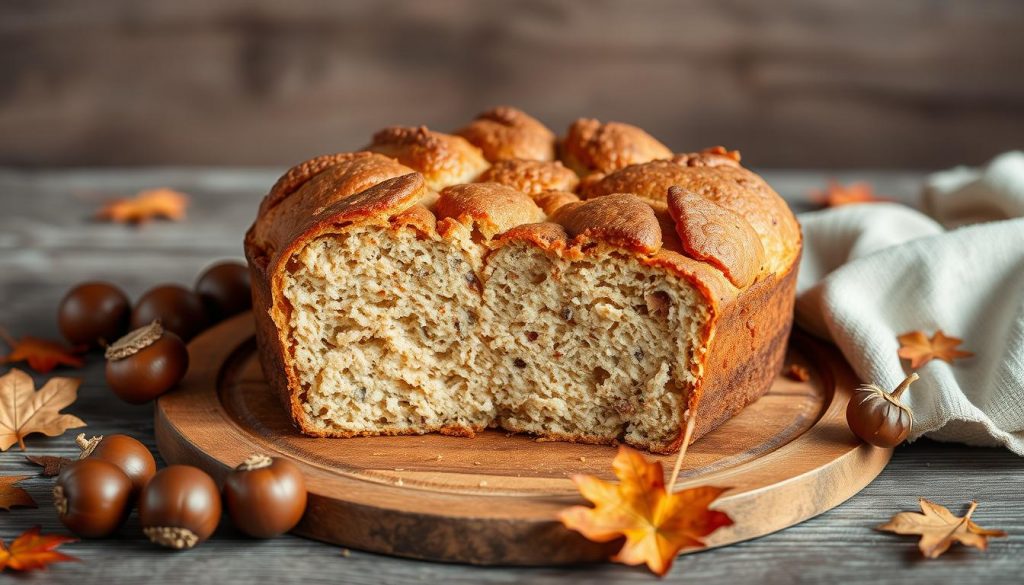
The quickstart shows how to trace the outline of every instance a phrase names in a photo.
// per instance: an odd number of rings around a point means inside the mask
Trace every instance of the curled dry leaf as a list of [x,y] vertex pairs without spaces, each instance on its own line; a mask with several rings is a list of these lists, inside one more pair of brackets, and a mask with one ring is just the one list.
[[85,348],[71,348],[61,343],[44,339],[29,336],[25,336],[18,340],[13,339],[6,331],[0,328],[0,338],[11,348],[9,353],[0,359],[0,363],[26,362],[32,369],[40,373],[47,373],[51,371],[58,365],[63,365],[74,368],[81,368],[84,364],[84,360],[79,354],[83,352]]
[[558,516],[565,526],[596,542],[606,542],[625,537],[625,544],[611,560],[628,565],[646,564],[655,574],[664,575],[670,568],[679,550],[706,546],[702,539],[721,527],[732,525],[733,521],[723,512],[710,510],[709,506],[728,488],[705,486],[669,493],[665,487],[663,467],[660,462],[649,462],[639,452],[621,445],[613,463],[613,470],[620,483],[615,484],[587,475],[574,475],[573,480],[584,497],[596,507],[575,506],[562,511]]
[[835,207],[852,204],[871,203],[888,201],[888,199],[876,196],[872,186],[865,182],[858,182],[847,185],[842,185],[833,179],[824,190],[812,191],[811,196],[812,200],[825,207]]
[[189,199],[187,195],[168,188],[159,188],[139,192],[135,197],[115,200],[108,203],[95,214],[97,219],[122,223],[141,224],[157,218],[179,221],[185,218]]
[[4,476],[0,477],[0,509],[9,510],[13,507],[21,507],[36,508],[37,504],[29,494],[23,489],[14,485],[17,483],[33,476],[24,475],[22,476]]
[[54,550],[62,544],[78,541],[76,539],[58,535],[46,535],[40,534],[40,527],[36,526],[16,538],[9,547],[4,542],[0,540],[0,571],[8,568],[18,571],[28,571],[42,569],[53,563],[62,562],[78,561],[78,559]]
[[64,466],[75,461],[66,457],[50,456],[26,456],[25,459],[30,463],[42,467],[41,475],[44,477],[54,477],[60,473]]
[[960,350],[955,348],[962,343],[961,339],[945,335],[942,330],[937,330],[930,339],[922,331],[913,331],[897,336],[901,346],[898,351],[899,357],[910,360],[912,369],[917,369],[923,366],[933,359],[939,359],[952,364],[955,359],[970,357],[974,355],[972,352]]
[[73,415],[58,412],[76,401],[79,380],[59,377],[51,378],[38,392],[34,390],[34,383],[28,375],[18,369],[14,369],[0,377],[0,451],[5,451],[16,443],[24,450],[24,437],[32,433],[40,433],[50,436],[60,435],[68,429],[86,426],[85,422]]
[[957,517],[944,507],[921,497],[920,502],[922,513],[912,512],[902,512],[894,515],[889,522],[877,527],[878,530],[908,535],[920,535],[919,547],[925,558],[936,558],[948,550],[954,542],[983,550],[987,549],[988,537],[1004,537],[1008,534],[1001,530],[984,529],[970,519],[977,506],[977,502],[972,501],[968,510],[964,517]]

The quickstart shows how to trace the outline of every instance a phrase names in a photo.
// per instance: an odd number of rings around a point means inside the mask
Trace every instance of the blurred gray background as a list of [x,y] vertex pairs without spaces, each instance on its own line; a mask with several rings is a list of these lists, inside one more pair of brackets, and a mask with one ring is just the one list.
[[0,165],[31,166],[100,165],[286,165],[315,154],[356,148],[366,143],[374,130],[387,124],[424,124],[439,130],[453,129],[495,103],[521,106],[561,132],[573,118],[584,115],[639,124],[679,151],[720,143],[743,150],[747,162],[758,167],[842,168],[937,168],[959,163],[980,163],[999,151],[1024,146],[1024,5],[1021,0],[821,0],[597,1],[537,0],[507,3],[478,0],[404,1],[0,0]]

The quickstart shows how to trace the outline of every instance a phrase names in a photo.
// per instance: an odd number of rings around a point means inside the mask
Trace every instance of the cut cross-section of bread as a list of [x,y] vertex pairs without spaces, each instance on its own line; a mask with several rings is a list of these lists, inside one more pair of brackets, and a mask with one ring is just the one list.
[[[469,437],[491,426],[562,440],[601,443],[623,442],[656,452],[677,450],[688,418],[696,417],[698,438],[765,392],[779,369],[791,320],[800,231],[784,203],[758,178],[738,165],[738,154],[715,150],[651,162],[601,167],[580,183],[584,202],[572,192],[574,180],[533,188],[541,172],[564,173],[558,162],[500,161],[500,171],[487,173],[474,146],[449,135],[418,129],[377,136],[378,152],[322,156],[290,170],[267,196],[245,244],[254,279],[254,304],[262,368],[304,434],[330,437],[438,432]],[[660,154],[646,134],[632,127],[610,125],[611,130],[582,133],[576,152],[599,152],[606,160],[635,161],[637,152]],[[602,131],[615,138],[602,143]]]

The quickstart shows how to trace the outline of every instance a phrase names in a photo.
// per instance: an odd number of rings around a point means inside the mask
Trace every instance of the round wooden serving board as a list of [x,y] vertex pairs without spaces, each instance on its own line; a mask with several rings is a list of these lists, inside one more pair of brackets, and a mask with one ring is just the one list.
[[[551,564],[606,559],[621,543],[595,544],[564,528],[555,518],[558,511],[573,504],[584,504],[569,476],[583,472],[610,480],[615,447],[538,441],[530,437],[490,430],[472,439],[436,435],[339,439],[317,439],[300,435],[264,380],[256,354],[253,319],[247,313],[207,331],[190,344],[191,369],[179,389],[160,398],[154,416],[158,450],[168,462],[198,465],[219,480],[254,451],[293,459],[306,475],[310,495],[308,508],[296,534],[367,551],[434,560],[486,564]],[[851,434],[845,420],[846,404],[858,380],[835,349],[794,331],[787,361],[807,367],[811,380],[799,382],[780,376],[768,394],[689,448],[677,488],[706,484],[732,487],[713,507],[728,512],[736,524],[715,532],[707,539],[709,546],[719,546],[756,537],[796,524],[840,504],[868,484],[887,464],[892,451],[864,445]],[[668,471],[675,457],[658,456]]]

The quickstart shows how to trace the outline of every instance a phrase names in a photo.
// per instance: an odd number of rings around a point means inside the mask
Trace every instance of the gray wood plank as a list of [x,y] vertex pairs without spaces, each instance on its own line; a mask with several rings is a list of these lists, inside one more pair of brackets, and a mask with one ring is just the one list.
[[471,0],[325,2],[321,0],[183,0],[141,3],[133,0],[0,2],[0,164],[64,165],[129,164],[289,164],[294,158],[365,145],[373,131],[391,123],[426,124],[441,130],[461,126],[474,112],[503,102],[524,107],[560,131],[577,116],[611,118],[643,125],[676,149],[691,149],[721,143],[747,151],[753,163],[774,166],[935,167],[964,162],[978,163],[1000,151],[1019,147],[1024,128],[1024,76],[1020,75],[1024,5],[1020,1],[844,0],[573,2],[569,0],[533,0],[515,3]]
[[[750,542],[682,557],[669,577],[670,581],[716,581],[728,583],[1019,583],[1024,563],[1024,510],[1021,487],[1024,483],[1024,460],[1005,451],[941,444],[925,440],[898,449],[890,466],[860,494],[833,510],[797,526]],[[190,282],[203,265],[216,258],[240,256],[240,241],[261,194],[276,177],[277,170],[216,170],[174,169],[30,172],[0,169],[0,323],[16,334],[55,335],[54,306],[69,284],[98,276],[119,282],[134,295],[160,281]],[[449,583],[458,584],[653,582],[645,571],[614,565],[532,568],[482,568],[398,559],[355,551],[345,558],[337,547],[288,536],[261,542],[244,538],[225,521],[213,539],[192,551],[177,554],[150,546],[141,535],[135,516],[115,539],[77,542],[63,548],[85,562],[57,566],[32,582],[77,583],[233,583],[264,582],[305,584]],[[936,562],[920,560],[914,539],[879,533],[871,529],[897,511],[914,509],[921,495],[961,512],[971,498],[982,502],[974,518],[983,525],[1008,530],[1011,538],[994,540],[988,551],[954,550]],[[83,377],[79,401],[68,410],[87,421],[89,434],[129,433],[153,448],[151,406],[129,406],[114,398],[103,382],[101,356],[93,354],[84,370],[55,372]],[[87,221],[96,200],[164,184],[193,194],[192,214],[184,223],[157,223],[138,229]],[[35,524],[50,532],[64,533],[51,507],[51,479],[34,478],[24,483],[41,508],[0,513],[0,538],[7,540]],[[912,203],[921,177],[918,173],[851,172],[839,175],[842,180],[869,179],[884,193]],[[822,185],[827,174],[776,170],[765,175],[798,208],[808,189]],[[59,438],[30,437],[28,454],[73,455],[73,431]],[[0,475],[36,473],[16,448],[0,454]]]

